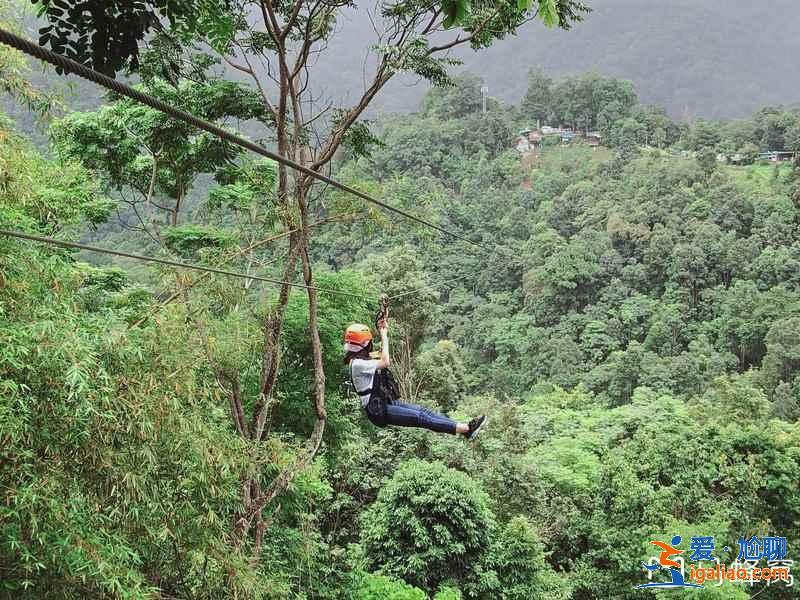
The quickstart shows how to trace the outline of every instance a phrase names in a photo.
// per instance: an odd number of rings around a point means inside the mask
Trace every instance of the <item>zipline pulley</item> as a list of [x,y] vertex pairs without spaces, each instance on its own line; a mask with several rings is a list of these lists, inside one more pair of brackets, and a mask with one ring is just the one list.
[[390,299],[388,295],[384,293],[385,294],[381,294],[379,301],[379,309],[375,319],[375,326],[376,330],[380,328],[380,322],[384,320],[388,319],[389,303]]

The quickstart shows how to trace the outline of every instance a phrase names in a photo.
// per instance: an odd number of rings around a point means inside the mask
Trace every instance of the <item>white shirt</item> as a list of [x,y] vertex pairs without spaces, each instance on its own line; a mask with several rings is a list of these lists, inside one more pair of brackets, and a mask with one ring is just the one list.
[[[353,359],[350,364],[352,380],[356,388],[356,394],[360,391],[366,390],[372,387],[374,376],[380,362],[376,359]],[[370,394],[363,395],[359,395],[362,406],[366,406],[369,402]]]

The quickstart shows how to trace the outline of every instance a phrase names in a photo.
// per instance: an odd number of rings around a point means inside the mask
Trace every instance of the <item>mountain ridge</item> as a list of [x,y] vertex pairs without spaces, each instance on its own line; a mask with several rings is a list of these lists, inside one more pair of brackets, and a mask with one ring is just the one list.
[[[800,10],[792,0],[773,0],[768,8],[739,0],[706,0],[701,3],[679,0],[665,4],[644,3],[638,0],[607,0],[603,3],[588,1],[593,10],[570,30],[548,29],[538,22],[527,23],[518,34],[495,43],[491,48],[476,53],[466,48],[452,55],[465,63],[461,69],[482,77],[490,88],[490,95],[515,104],[526,91],[528,70],[539,66],[553,78],[590,71],[633,81],[643,102],[664,106],[673,118],[698,118],[725,119],[747,116],[765,105],[800,103],[800,15]],[[317,69],[331,74],[325,86],[336,97],[346,89],[339,82],[360,83],[364,54],[354,52],[352,39],[362,40],[372,26],[364,12],[355,12]],[[391,82],[376,101],[375,108],[383,112],[416,111],[428,85],[408,86],[416,79],[407,77]]]

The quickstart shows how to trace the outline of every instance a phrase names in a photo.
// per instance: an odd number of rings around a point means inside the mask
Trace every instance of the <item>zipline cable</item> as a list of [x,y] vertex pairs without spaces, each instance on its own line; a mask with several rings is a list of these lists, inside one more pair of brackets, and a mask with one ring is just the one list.
[[0,229],[0,236],[12,237],[32,241],[39,243],[118,256],[146,262],[152,262],[184,269],[201,271],[240,278],[260,281],[278,285],[287,285],[291,287],[314,290],[320,292],[346,296],[369,300],[377,300],[377,297],[366,296],[329,288],[324,288],[297,283],[288,282],[256,275],[250,275],[243,273],[153,257],[92,246],[73,242],[69,242],[53,238],[28,234],[23,232]]
[[472,275],[470,274],[466,274],[461,276],[436,283],[409,290],[389,297],[389,300],[393,300],[411,295],[417,294],[427,290],[435,290],[446,285],[460,281]]
[[[422,225],[486,251],[493,252],[490,248],[412,214],[402,209],[394,207],[367,194],[293,161],[228,131],[214,124],[181,110],[125,84],[1,28],[0,29],[0,42],[25,53],[136,101],[253,152],[259,154],[350,194],[354,195],[385,210],[389,211]],[[394,298],[410,295],[458,280],[466,278],[465,276],[398,294]],[[195,267],[182,263],[173,263],[184,268],[193,268],[233,276],[246,277],[246,275],[203,267]],[[139,255],[127,255],[128,258],[134,258],[164,263],[163,259],[156,259]],[[90,247],[83,248],[94,252],[116,253],[105,249]],[[250,278],[275,283],[284,283],[252,275]],[[494,244],[495,250],[500,249],[514,252],[498,244]],[[314,288],[323,291],[344,294],[335,290],[325,290],[321,288]],[[52,240],[60,246],[68,243],[57,240]],[[298,284],[289,284],[295,287],[314,287]],[[79,248],[79,245],[69,246]]]
[[78,62],[56,53],[4,29],[0,28],[0,42],[32,56],[119,94],[130,98],[193,126],[206,131],[234,144],[254,152],[360,198],[383,209],[400,215],[405,218],[487,251],[492,251],[488,247],[414,215],[402,209],[394,207],[367,194],[269,150],[211,123],[170,105],[152,96],[94,70]]
[[[239,248],[234,254],[222,259],[222,265],[238,257],[245,255],[266,244],[288,236],[292,234],[300,231],[300,227],[290,230],[286,230],[278,234],[273,235],[253,243],[244,248]],[[149,314],[142,317],[137,321],[129,326],[129,330],[135,328],[179,297],[183,290],[173,293],[157,306]],[[322,220],[309,224],[309,227],[317,227],[326,222],[338,220],[343,216],[345,217],[352,216],[357,213],[351,213],[348,215],[344,215]],[[194,280],[185,285],[185,289],[190,289],[205,278],[211,275],[211,273],[205,273]]]

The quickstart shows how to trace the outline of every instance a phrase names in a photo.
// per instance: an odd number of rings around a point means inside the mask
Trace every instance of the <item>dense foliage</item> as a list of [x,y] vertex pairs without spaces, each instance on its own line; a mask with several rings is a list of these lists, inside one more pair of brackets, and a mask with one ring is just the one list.
[[540,69],[533,69],[529,72],[527,91],[519,107],[519,122],[527,126],[546,125],[568,126],[578,130],[599,130],[607,146],[629,149],[639,146],[652,146],[660,149],[673,146],[677,149],[693,152],[712,150],[730,159],[737,155],[736,162],[740,164],[753,164],[761,151],[800,152],[800,108],[779,106],[763,108],[750,118],[723,122],[715,122],[699,119],[691,123],[677,123],[671,119],[663,108],[639,104],[632,82],[605,77],[591,73],[554,80]]
[[[208,36],[212,43],[226,44],[228,35],[242,15],[252,8],[261,9],[261,3],[237,0],[113,0],[99,4],[90,0],[34,0],[39,13],[48,23],[39,30],[39,43],[111,76],[124,68],[139,69],[140,50],[139,45],[148,33],[163,29],[162,20],[167,20],[173,32],[183,36],[200,34]],[[500,32],[523,23],[527,14],[537,14],[548,28],[557,25],[567,29],[587,11],[586,5],[576,0],[520,0],[473,5],[467,0],[444,0],[424,9],[433,10],[445,17],[442,23],[444,29],[460,27],[477,33],[482,27],[481,23],[491,11],[492,26],[474,40],[473,47],[485,47]],[[421,8],[418,4],[398,2],[384,8],[384,16],[398,15]],[[291,15],[293,7],[280,5],[278,9]]]
[[[741,124],[676,124],[658,109],[640,106],[630,83],[590,74],[552,82],[536,71],[528,97],[516,108],[491,101],[483,114],[478,80],[467,76],[429,94],[418,114],[383,118],[369,134],[381,144],[346,145],[333,164],[338,177],[493,248],[487,253],[369,210],[345,195],[321,189],[311,205],[318,232],[309,250],[320,292],[313,307],[307,294],[282,295],[264,283],[162,269],[129,270],[82,255],[3,238],[0,242],[0,580],[4,594],[35,598],[217,598],[574,599],[639,597],[650,540],[713,534],[721,561],[733,562],[740,536],[786,535],[791,559],[800,541],[800,278],[800,176],[797,165],[730,166],[714,156]],[[148,222],[112,239],[168,256],[281,278],[287,253],[263,240],[286,234],[279,225],[296,207],[279,202],[280,171],[270,162],[252,161],[121,99],[93,113],[72,113],[52,126],[54,158],[45,157],[0,121],[0,227],[74,238],[149,203],[163,205],[171,224]],[[341,331],[352,321],[371,322],[377,293],[402,294],[392,303],[392,352],[404,397],[461,418],[487,413],[491,423],[474,443],[425,431],[370,427],[342,384]],[[263,118],[252,95],[217,80],[175,81],[145,69],[143,85],[212,118]],[[539,118],[602,131],[609,147],[547,145],[532,159],[512,151],[516,131]],[[791,110],[766,109],[755,115],[731,147],[792,148],[798,116]],[[280,375],[268,399],[259,394],[268,366],[263,351],[281,303]],[[277,489],[247,536],[240,533],[248,501]],[[326,397],[321,451],[308,463],[307,441],[319,422],[318,387]],[[697,593],[702,598],[747,598],[751,588],[729,584]],[[777,583],[751,592],[767,600],[793,598],[792,588]],[[318,332],[322,378],[316,377],[312,330]],[[180,204],[203,177],[191,202]]]

